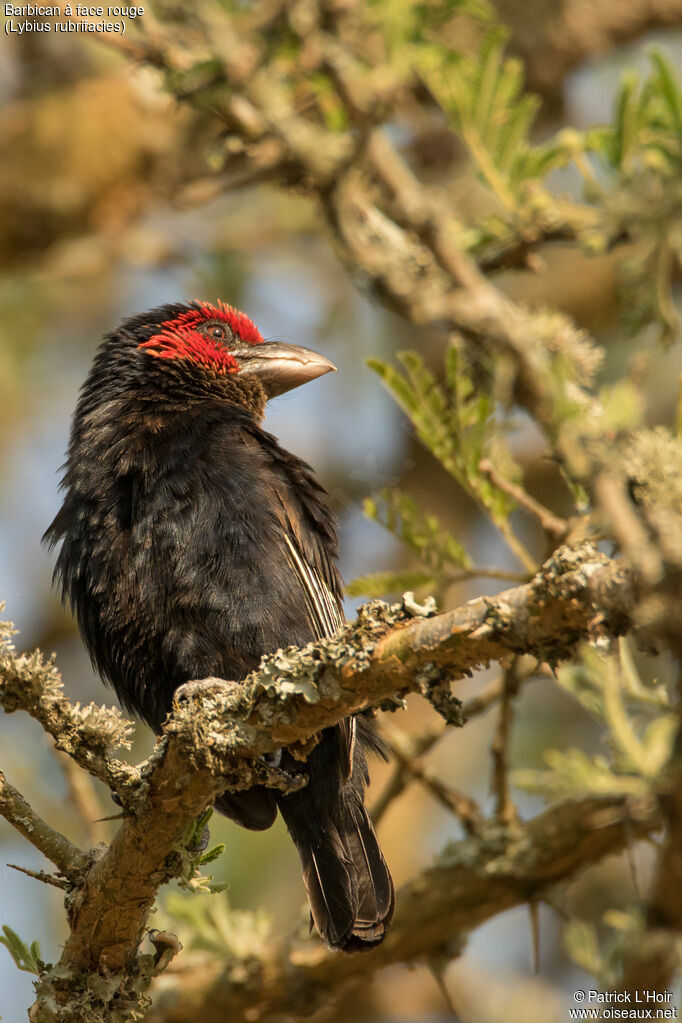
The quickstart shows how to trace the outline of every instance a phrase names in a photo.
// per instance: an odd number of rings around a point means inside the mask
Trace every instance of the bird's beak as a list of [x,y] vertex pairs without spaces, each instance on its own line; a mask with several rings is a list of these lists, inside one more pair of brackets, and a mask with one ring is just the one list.
[[268,398],[275,397],[331,371],[336,372],[336,367],[328,359],[316,352],[301,346],[278,342],[264,342],[254,346],[247,352],[240,351],[236,354],[242,373],[255,376],[261,381]]

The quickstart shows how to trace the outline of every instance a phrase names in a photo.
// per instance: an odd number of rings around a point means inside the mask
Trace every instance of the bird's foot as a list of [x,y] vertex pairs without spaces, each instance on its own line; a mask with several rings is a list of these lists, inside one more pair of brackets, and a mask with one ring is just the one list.
[[208,807],[194,822],[188,826],[184,835],[182,844],[187,851],[192,856],[197,856],[204,852],[208,847],[210,840],[210,831],[208,823],[213,812],[212,807]]
[[237,686],[235,683],[214,677],[203,679],[190,681],[179,686],[174,695],[174,701],[181,702],[192,699],[196,697],[208,697],[216,694],[225,696],[230,694]]
[[210,830],[208,824],[205,824],[200,834],[198,828],[196,829],[191,842],[187,847],[188,851],[193,854],[197,854],[205,852],[210,842]]
[[281,759],[274,765],[267,763],[264,757],[259,757],[259,762],[255,767],[255,773],[259,783],[270,789],[275,789],[283,793],[289,793],[303,788],[307,783],[308,779],[307,775],[293,773],[280,766]]

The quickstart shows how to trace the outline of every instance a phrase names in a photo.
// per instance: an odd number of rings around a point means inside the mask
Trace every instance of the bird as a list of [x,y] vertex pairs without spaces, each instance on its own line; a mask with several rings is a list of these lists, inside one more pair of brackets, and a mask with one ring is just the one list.
[[[193,301],[167,304],[128,318],[101,341],[76,404],[61,484],[63,503],[43,538],[51,548],[61,542],[53,580],[74,613],[84,644],[101,679],[113,688],[122,706],[160,733],[178,686],[212,676],[240,682],[259,665],[262,655],[333,635],[344,625],[336,520],[309,464],[283,448],[262,426],[267,401],[336,369],[321,354],[295,344],[264,339],[250,317],[224,302]],[[384,751],[367,719],[354,715],[325,730],[303,766],[284,750],[281,767],[303,772],[308,784],[288,794],[261,785],[217,797],[216,809],[251,831],[268,829],[280,813],[298,851],[313,922],[326,946],[349,953],[368,951],[380,944],[390,927],[395,900],[392,878],[364,803],[368,755]]]

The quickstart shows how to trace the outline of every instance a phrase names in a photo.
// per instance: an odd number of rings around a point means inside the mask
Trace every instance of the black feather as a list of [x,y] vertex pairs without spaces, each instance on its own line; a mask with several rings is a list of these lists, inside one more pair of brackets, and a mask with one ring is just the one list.
[[[262,654],[333,634],[343,623],[335,521],[309,466],[285,450],[258,425],[265,398],[231,374],[214,379],[201,367],[149,356],[138,348],[164,320],[180,315],[187,307],[174,304],[128,320],[100,345],[75,412],[63,482],[64,504],[44,536],[51,545],[62,541],[54,576],[75,613],[89,654],[103,679],[112,685],[124,707],[141,715],[158,732],[168,714],[176,688],[188,680],[214,676],[238,681],[258,666]],[[377,944],[388,929],[393,909],[393,885],[363,803],[367,772],[365,754],[378,746],[366,723],[348,720],[326,731],[307,761],[308,786],[285,797],[263,788],[222,795],[216,808],[247,828],[258,830],[271,826],[278,806],[299,851],[316,926],[329,945],[355,951]],[[285,756],[283,767],[301,768]]]

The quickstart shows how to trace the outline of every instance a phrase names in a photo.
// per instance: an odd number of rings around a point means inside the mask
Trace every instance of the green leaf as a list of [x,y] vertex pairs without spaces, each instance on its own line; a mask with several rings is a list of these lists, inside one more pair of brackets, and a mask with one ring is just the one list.
[[[494,102],[500,80],[504,48],[507,33],[497,30],[484,41],[479,57],[478,72],[473,77],[474,102],[472,112],[472,118],[477,125],[482,140],[490,146],[495,140]],[[509,84],[514,83],[514,75],[506,75]]]
[[157,912],[158,922],[162,928],[177,933],[184,947],[190,950],[208,952],[227,963],[245,962],[252,964],[263,959],[270,934],[269,920],[262,911],[254,912],[238,910],[230,906],[227,897],[207,900],[187,898],[177,891],[171,891],[166,896],[162,909]]
[[614,126],[615,132],[615,165],[621,168],[624,164],[637,133],[639,106],[638,90],[640,79],[638,73],[629,70],[623,77],[616,101],[615,120]]
[[410,570],[381,572],[358,577],[345,587],[346,593],[350,596],[382,597],[388,594],[395,594],[399,595],[407,591],[416,590],[422,587],[433,587],[436,581],[434,573],[430,572]]
[[668,714],[655,719],[645,728],[642,738],[642,744],[644,773],[651,778],[657,778],[669,762],[673,751],[674,744],[678,729],[678,721],[676,715]]
[[411,418],[416,406],[414,393],[403,376],[389,364],[377,358],[368,358],[365,363],[379,375],[381,379],[396,401]]
[[456,344],[450,344],[446,350],[445,361],[446,386],[450,392],[455,393],[458,385],[459,365],[459,351]]
[[225,881],[214,881],[213,879],[209,879],[206,889],[209,894],[221,894],[229,889],[229,882]]
[[198,863],[201,866],[214,861],[221,856],[225,849],[225,843],[220,843],[208,850],[199,858]]
[[[478,469],[483,456],[491,456],[499,473],[509,479],[516,479],[521,474],[506,446],[493,416],[494,402],[492,396],[476,389],[455,345],[450,345],[445,354],[444,380],[438,380],[421,355],[413,351],[403,351],[396,354],[404,373],[381,360],[371,359],[367,362],[379,375],[384,384],[413,423],[420,441],[428,448],[452,477],[477,501],[513,547],[515,538],[506,521],[516,503]],[[459,543],[442,529],[437,520],[430,522],[427,515],[418,524],[416,509],[404,495],[394,496],[383,494],[383,513],[373,500],[366,508],[366,514],[382,523],[416,552],[425,566],[433,570],[437,584],[443,583],[447,563],[456,563],[467,569],[470,564],[468,557]],[[426,553],[433,548],[433,558]]]
[[641,424],[644,413],[644,400],[641,391],[631,380],[621,379],[614,384],[603,388],[599,392],[599,401],[603,411],[603,430],[615,433],[620,431],[633,429]]
[[29,946],[22,940],[14,930],[7,925],[3,925],[3,936],[0,936],[0,943],[6,947],[20,970],[38,975],[40,971],[39,960],[41,959],[39,942],[35,941]]
[[[498,24],[490,27],[483,37],[477,54],[452,54],[445,46],[416,49],[414,57],[415,66],[446,115],[453,129],[461,138],[483,177],[507,211],[514,211],[520,200],[519,186],[530,177],[529,172],[543,163],[529,159],[535,148],[530,141],[530,132],[540,105],[536,97],[523,93],[523,63],[515,58],[505,57],[506,30]],[[541,146],[541,157],[546,160],[546,146]],[[557,160],[559,152],[555,149],[552,155]]]
[[538,171],[543,170],[547,164],[547,152],[549,147],[528,148],[524,153],[524,144],[541,104],[537,97],[525,96],[518,103],[516,107],[500,130],[496,150],[496,163],[502,171],[509,173],[511,182],[515,185],[530,177],[540,177]]
[[671,116],[679,137],[682,137],[682,91],[676,77],[673,66],[662,52],[657,49],[652,49],[649,54],[651,60],[656,70],[661,92]]
[[600,952],[597,931],[594,925],[586,921],[574,919],[569,921],[564,928],[562,936],[564,947],[569,957],[579,966],[596,977],[602,972],[603,966],[602,956]]
[[[442,524],[436,515],[420,513],[412,498],[395,488],[385,488],[380,492],[380,502],[371,499],[365,502],[365,514],[384,526],[411,549],[429,571],[429,579],[438,582],[456,567],[467,570],[470,566],[470,559],[465,549]],[[405,589],[416,588],[408,585]]]
[[551,749],[545,751],[544,757],[549,769],[544,771],[540,770],[521,769],[512,772],[512,781],[517,787],[553,798],[564,798],[583,797],[587,794],[620,796],[625,795],[644,796],[649,790],[645,780],[636,775],[619,773],[604,756],[591,757],[580,749],[573,748],[565,751]]

